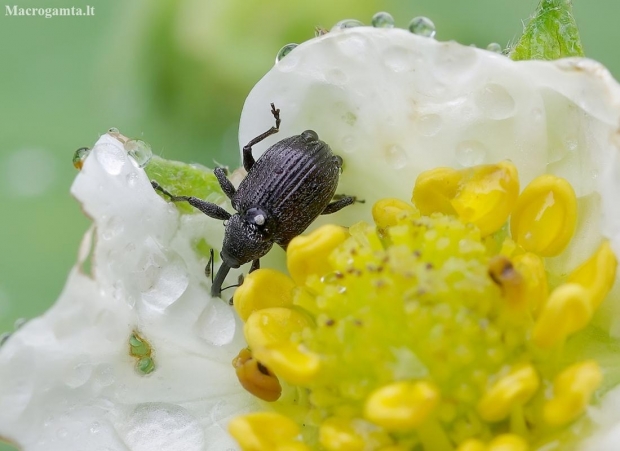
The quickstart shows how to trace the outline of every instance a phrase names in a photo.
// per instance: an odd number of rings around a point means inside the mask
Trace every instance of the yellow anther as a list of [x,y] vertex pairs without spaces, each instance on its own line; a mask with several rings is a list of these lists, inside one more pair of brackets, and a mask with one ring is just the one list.
[[295,309],[283,307],[273,307],[254,311],[248,318],[244,326],[244,334],[247,342],[250,348],[255,350],[261,347],[288,343],[292,334],[301,332],[306,327],[310,326],[310,321],[306,315]]
[[599,306],[613,286],[616,274],[617,262],[615,255],[608,241],[605,241],[599,248],[594,255],[569,275],[568,282],[577,283],[581,285],[589,291],[594,310]]
[[589,360],[572,365],[564,370],[555,378],[553,388],[553,398],[545,403],[543,411],[544,418],[547,423],[551,425],[558,426],[566,424],[572,421],[582,414],[587,406],[594,391],[598,388],[602,381],[602,374],[599,366],[596,361]]
[[366,400],[364,407],[364,418],[390,431],[401,431],[417,427],[426,420],[437,407],[440,399],[440,391],[432,384],[425,381],[415,382],[396,382],[382,387],[372,392]]
[[292,384],[299,385],[303,385],[313,381],[320,368],[320,359],[318,355],[304,348],[303,346],[292,343],[282,343],[253,349],[253,353],[256,358],[270,368],[279,377]]
[[265,401],[272,402],[278,400],[281,394],[281,386],[276,376],[266,367],[253,358],[250,350],[246,348],[240,351],[238,355],[232,362],[234,368],[237,376],[242,386],[249,392],[255,396]]
[[332,271],[332,268],[328,260],[329,255],[335,248],[346,240],[349,236],[345,228],[333,225],[325,225],[314,231],[308,235],[301,235],[294,238],[289,244],[287,250],[287,266],[290,274],[297,285],[302,286],[304,285],[308,276],[314,274],[319,276],[319,277]]
[[416,213],[417,210],[410,204],[398,199],[392,198],[380,199],[375,203],[372,209],[372,213],[374,221],[379,231],[383,231],[387,228],[398,224],[398,220],[403,217]]
[[526,284],[524,279],[520,273],[515,269],[511,261],[506,257],[501,254],[490,259],[488,273],[491,278],[500,288],[507,305],[512,309],[517,310],[523,310],[527,307],[526,288]]
[[524,290],[523,295],[530,310],[534,312],[538,311],[548,297],[548,286],[546,273],[543,259],[537,255],[530,252],[518,255],[513,258],[513,263],[515,268],[522,276],[524,280]]
[[532,341],[541,348],[550,348],[562,342],[571,334],[585,327],[591,319],[593,312],[593,307],[590,295],[586,289],[577,283],[566,283],[558,287],[552,292],[541,310],[534,327],[532,335]]
[[508,417],[513,409],[528,402],[538,389],[539,385],[539,378],[533,366],[529,364],[518,366],[494,383],[491,388],[487,390],[478,404],[477,409],[480,415],[485,421],[494,422],[500,421]]
[[486,451],[529,451],[529,446],[525,439],[515,434],[503,434],[494,438],[487,446]]
[[491,165],[484,165],[458,170],[446,168],[437,168],[420,174],[415,184],[412,200],[423,215],[429,215],[434,212],[456,215],[463,221],[472,223],[479,227],[483,237],[500,229],[508,218],[518,197],[519,189],[518,174],[516,168],[512,163],[506,161]]
[[332,417],[322,422],[319,429],[319,442],[327,451],[364,451],[366,448],[366,443],[363,436],[357,433],[353,425],[350,420],[344,418]]
[[242,320],[246,321],[252,312],[262,309],[272,307],[286,307],[292,305],[293,291],[295,284],[291,278],[277,271],[270,269],[259,269],[248,274],[242,284],[236,291],[234,295],[234,307]]
[[477,439],[468,439],[460,444],[456,450],[457,451],[486,451],[487,449],[485,444],[481,441]]
[[300,430],[298,426],[294,421],[283,415],[273,412],[260,412],[237,417],[231,420],[228,426],[229,432],[239,444],[243,451],[270,451],[286,449],[285,446],[290,445],[294,445],[296,437],[300,434]]
[[566,180],[549,174],[537,177],[524,189],[518,199],[510,220],[511,234],[513,239],[527,251],[546,257],[558,255],[568,244],[574,233],[576,224],[577,202],[573,188]]

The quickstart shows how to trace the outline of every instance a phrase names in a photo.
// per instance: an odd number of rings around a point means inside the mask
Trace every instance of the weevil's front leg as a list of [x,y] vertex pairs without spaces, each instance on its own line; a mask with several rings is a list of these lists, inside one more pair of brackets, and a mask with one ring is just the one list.
[[280,110],[275,108],[274,104],[271,102],[271,112],[275,119],[276,123],[275,127],[271,127],[271,128],[262,134],[251,140],[248,144],[243,147],[243,164],[245,169],[249,172],[253,165],[254,165],[255,161],[252,155],[252,146],[262,141],[268,137],[278,132],[281,121],[279,114]]
[[334,213],[349,205],[353,204],[355,202],[365,202],[363,201],[357,201],[356,197],[352,196],[342,195],[336,195],[333,199],[337,199],[326,206],[324,210],[320,213],[323,215]]
[[260,269],[260,259],[256,259],[252,261],[252,264],[249,271],[250,273],[258,269]]
[[150,181],[154,189],[169,197],[172,202],[187,202],[204,213],[206,215],[212,218],[222,220],[228,220],[232,215],[222,208],[214,204],[192,196],[174,196],[163,188],[155,181]]
[[226,176],[224,169],[220,167],[214,169],[214,174],[216,177],[222,190],[227,196],[231,201],[236,192],[236,190],[230,181]]

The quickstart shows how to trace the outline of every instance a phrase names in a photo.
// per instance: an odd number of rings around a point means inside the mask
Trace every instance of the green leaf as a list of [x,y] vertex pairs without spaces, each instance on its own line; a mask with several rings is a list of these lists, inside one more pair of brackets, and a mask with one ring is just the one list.
[[[153,156],[145,168],[145,170],[150,179],[156,181],[166,190],[175,195],[180,195],[193,196],[216,203],[220,203],[224,199],[224,195],[215,176],[210,169],[199,165],[192,165],[180,162],[170,160],[166,160],[160,157]],[[193,213],[197,211],[188,204],[181,202],[176,205],[182,213]]]
[[571,0],[541,0],[538,9],[526,27],[523,34],[508,55],[514,60],[529,60],[533,59],[552,60],[567,57],[584,56],[583,50],[576,23],[572,14],[572,5]]

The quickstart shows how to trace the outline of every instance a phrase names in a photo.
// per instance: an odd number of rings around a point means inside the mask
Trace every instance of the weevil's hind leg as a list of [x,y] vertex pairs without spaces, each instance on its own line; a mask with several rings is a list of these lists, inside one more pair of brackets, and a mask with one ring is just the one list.
[[262,134],[251,140],[248,144],[243,147],[243,163],[245,170],[249,172],[253,165],[254,165],[255,161],[252,155],[252,146],[262,141],[268,137],[278,132],[281,121],[279,113],[280,113],[280,110],[275,108],[274,104],[271,102],[271,112],[274,117],[276,122],[275,126],[271,128]]
[[256,259],[254,260],[253,260],[249,271],[250,273],[258,269],[260,269],[260,259]]
[[226,176],[225,170],[220,167],[214,169],[214,174],[216,177],[222,190],[227,196],[231,201],[236,192],[236,190],[230,181]]
[[323,215],[334,213],[349,205],[353,204],[354,202],[358,202],[362,203],[365,201],[359,201],[353,196],[341,195],[337,195],[333,198],[337,200],[335,200],[326,206],[324,210],[320,213]]
[[214,204],[192,196],[174,196],[163,188],[155,181],[151,181],[153,188],[158,191],[169,197],[172,202],[187,202],[204,213],[206,215],[214,219],[225,220],[229,219],[232,216],[226,210]]
[[211,291],[211,297],[220,297],[221,299],[222,285],[223,283],[231,268],[231,267],[226,264],[223,260],[212,284]]

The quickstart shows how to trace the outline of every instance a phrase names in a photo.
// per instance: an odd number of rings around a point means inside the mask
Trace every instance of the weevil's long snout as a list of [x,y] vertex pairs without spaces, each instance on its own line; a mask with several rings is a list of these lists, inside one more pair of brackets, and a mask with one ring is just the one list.
[[223,260],[214,279],[211,289],[211,297],[221,297],[222,285],[232,266],[227,265]]

